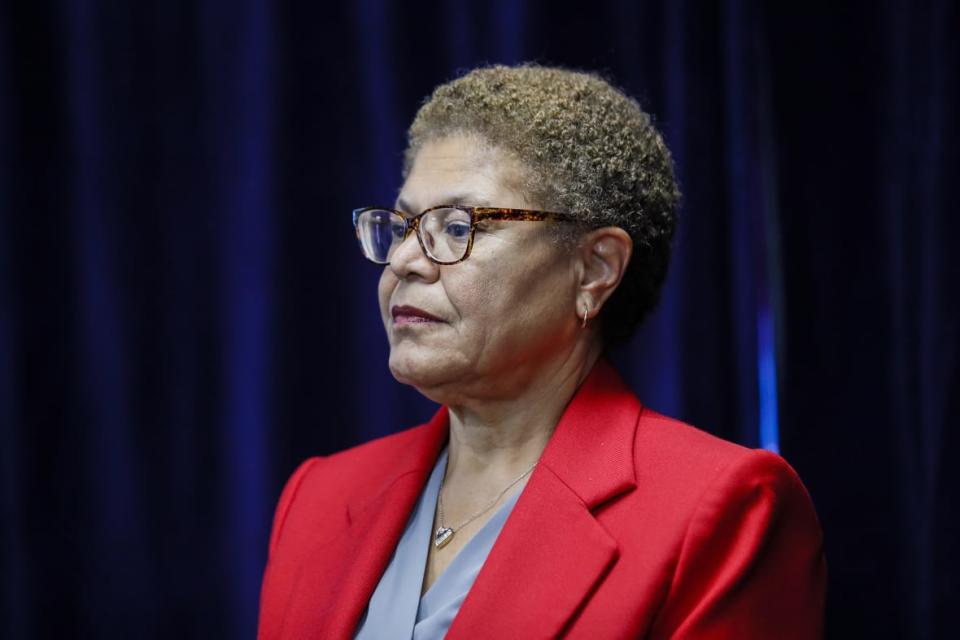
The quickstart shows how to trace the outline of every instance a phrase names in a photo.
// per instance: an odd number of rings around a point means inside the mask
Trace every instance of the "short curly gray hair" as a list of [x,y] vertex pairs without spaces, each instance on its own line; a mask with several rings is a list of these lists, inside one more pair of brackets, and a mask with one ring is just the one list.
[[514,67],[498,65],[476,69],[437,88],[419,109],[409,129],[404,171],[406,177],[417,151],[429,140],[456,134],[472,134],[515,155],[530,172],[523,184],[529,199],[544,208],[578,215],[586,229],[611,225],[623,228],[633,238],[634,252],[625,276],[601,316],[604,341],[609,345],[627,340],[657,303],[667,270],[680,196],[670,153],[647,113],[634,100],[595,74],[527,64]]

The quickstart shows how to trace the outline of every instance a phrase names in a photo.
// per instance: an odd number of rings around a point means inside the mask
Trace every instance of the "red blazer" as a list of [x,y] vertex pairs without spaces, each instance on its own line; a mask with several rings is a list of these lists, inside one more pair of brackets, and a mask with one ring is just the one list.
[[[821,636],[826,574],[821,532],[811,501],[799,478],[783,459],[767,451],[746,449],[644,408],[609,365],[600,361],[570,403],[450,629],[447,638],[704,638],[815,638]],[[443,408],[426,424],[328,457],[308,459],[291,475],[276,509],[262,589],[258,638],[350,638],[404,529],[416,501],[448,436],[448,414]]]

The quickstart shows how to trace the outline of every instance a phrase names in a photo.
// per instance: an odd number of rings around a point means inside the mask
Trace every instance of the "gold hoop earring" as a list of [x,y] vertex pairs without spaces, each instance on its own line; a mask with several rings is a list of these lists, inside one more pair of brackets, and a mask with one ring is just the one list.
[[582,323],[581,327],[584,328],[586,327],[587,319],[587,314],[589,309],[588,305],[584,302],[584,310],[582,318]]

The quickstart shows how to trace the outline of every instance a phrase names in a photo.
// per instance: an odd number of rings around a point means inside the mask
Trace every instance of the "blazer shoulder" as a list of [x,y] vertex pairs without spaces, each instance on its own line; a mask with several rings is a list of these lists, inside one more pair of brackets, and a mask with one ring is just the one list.
[[304,480],[304,489],[310,493],[319,492],[328,495],[349,495],[351,488],[358,487],[368,488],[382,476],[386,477],[396,475],[399,461],[408,457],[412,449],[421,449],[428,438],[428,424],[423,424],[363,443],[321,458],[311,458],[318,463],[312,465]]
[[745,454],[751,450],[741,445],[728,441],[677,419],[666,416],[647,407],[643,407],[639,419],[636,435],[635,451],[639,462],[649,458],[663,457],[686,460],[687,464],[709,469],[718,469]]
[[371,440],[330,455],[326,459],[329,465],[339,471],[346,470],[353,467],[367,465],[384,460],[395,462],[397,457],[413,446],[421,446],[427,435],[429,424],[425,423],[388,435]]
[[720,482],[746,483],[761,482],[785,491],[807,493],[791,466],[780,455],[761,449],[751,449],[723,439],[676,419],[668,417],[644,407],[639,420],[635,444],[635,455],[638,478],[657,485],[660,490],[667,490],[678,497],[685,497],[689,503],[696,503],[706,490]]
[[[661,637],[752,637],[809,638],[821,637],[827,570],[823,547],[823,535],[812,501],[796,473],[781,456],[765,450],[743,449],[743,454],[735,457],[707,482],[687,520],[665,603],[660,611],[654,635]],[[767,615],[755,616],[755,611],[765,611]]]
[[406,459],[413,448],[421,448],[429,437],[427,430],[430,425],[424,424],[361,444],[328,456],[312,456],[301,462],[285,483],[275,509],[269,547],[272,556],[289,521],[295,521],[294,528],[320,530],[329,525],[330,514],[345,513],[346,505],[367,500],[388,486],[391,481],[403,473],[402,469],[398,471],[397,461]]

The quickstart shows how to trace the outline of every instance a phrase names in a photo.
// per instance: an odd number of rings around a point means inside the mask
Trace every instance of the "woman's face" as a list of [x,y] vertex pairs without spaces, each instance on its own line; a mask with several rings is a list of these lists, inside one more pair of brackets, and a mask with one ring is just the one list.
[[[464,399],[506,397],[521,390],[548,362],[561,360],[575,339],[578,328],[575,306],[576,280],[571,254],[551,236],[545,222],[485,221],[478,226],[471,254],[463,263],[441,266],[430,261],[423,253],[414,233],[407,237],[383,271],[379,285],[380,308],[390,345],[390,370],[399,381],[412,385],[436,401],[451,404]],[[465,136],[452,136],[425,143],[417,155],[397,201],[397,208],[411,215],[440,204],[528,208],[537,208],[509,185],[520,183],[520,166],[510,155]]]

